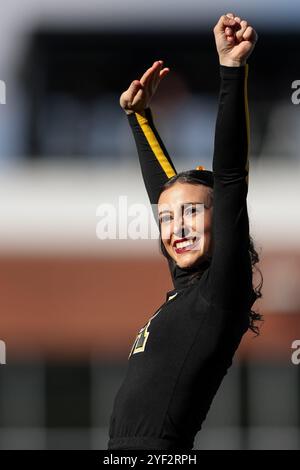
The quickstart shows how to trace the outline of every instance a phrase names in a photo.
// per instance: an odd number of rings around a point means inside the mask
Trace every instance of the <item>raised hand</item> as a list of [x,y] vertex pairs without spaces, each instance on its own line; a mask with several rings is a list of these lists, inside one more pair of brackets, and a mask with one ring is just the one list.
[[253,27],[249,25],[247,21],[236,16],[232,13],[227,13],[229,14],[221,16],[214,28],[214,33],[217,50],[219,56],[220,64],[227,66],[241,66],[245,65],[248,58],[254,49],[258,36]]
[[141,78],[132,82],[127,90],[122,93],[120,97],[120,105],[128,115],[135,112],[140,112],[148,106],[152,98],[155,93],[162,78],[167,75],[170,69],[168,68],[163,68],[163,61],[159,60],[154,62],[152,66],[148,68]]

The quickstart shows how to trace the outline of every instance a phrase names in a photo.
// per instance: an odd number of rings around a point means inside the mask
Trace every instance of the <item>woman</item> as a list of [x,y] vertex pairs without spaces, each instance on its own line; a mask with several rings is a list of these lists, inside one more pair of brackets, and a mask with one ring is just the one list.
[[108,449],[192,449],[195,435],[199,430],[244,333],[250,328],[255,331],[254,321],[260,316],[250,309],[260,292],[255,292],[252,285],[252,263],[256,253],[250,240],[246,198],[248,186],[248,158],[247,59],[253,50],[257,37],[253,28],[232,13],[221,17],[214,29],[215,39],[220,61],[221,86],[212,172],[200,168],[178,174],[154,126],[149,103],[161,79],[170,71],[163,67],[163,61],[154,62],[139,81],[135,80],[121,96],[120,103],[127,115],[136,142],[143,178],[151,203],[158,204],[158,218],[162,250],[168,261],[175,289],[167,293],[166,301],[139,332],[130,352],[126,377],[116,397],[110,423]]

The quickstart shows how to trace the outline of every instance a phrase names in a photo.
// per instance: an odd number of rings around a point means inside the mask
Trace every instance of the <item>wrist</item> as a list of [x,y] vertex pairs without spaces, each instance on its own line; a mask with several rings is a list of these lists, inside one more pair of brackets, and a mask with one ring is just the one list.
[[241,67],[245,66],[247,61],[245,60],[234,60],[226,58],[219,58],[219,61],[220,65],[228,67]]
[[139,110],[135,110],[125,109],[124,110],[127,115],[138,113],[139,114],[145,114],[149,108],[148,106],[145,107]]

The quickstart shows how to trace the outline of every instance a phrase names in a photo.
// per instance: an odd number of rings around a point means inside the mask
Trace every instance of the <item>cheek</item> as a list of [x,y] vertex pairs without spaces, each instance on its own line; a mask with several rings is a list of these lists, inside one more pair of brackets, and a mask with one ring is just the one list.
[[205,221],[204,229],[205,233],[209,235],[211,231],[211,223],[208,219],[207,221]]
[[204,226],[205,232],[210,232],[212,229],[212,209],[211,211],[206,214],[205,213]]
[[210,219],[206,221],[205,228],[205,241],[206,249],[207,249],[212,245],[213,241],[212,221],[211,219]]
[[205,235],[207,239],[208,242],[211,237],[212,227],[212,219],[211,214],[208,213],[203,216],[198,218],[197,221],[194,222],[193,226],[193,230],[197,233],[201,235]]
[[169,224],[163,224],[160,229],[161,237],[164,243],[166,243],[170,240],[171,236],[171,232],[170,231],[171,229]]
[[192,225],[193,231],[199,234],[203,234],[206,230],[206,221],[203,215],[199,215],[198,217],[193,220]]

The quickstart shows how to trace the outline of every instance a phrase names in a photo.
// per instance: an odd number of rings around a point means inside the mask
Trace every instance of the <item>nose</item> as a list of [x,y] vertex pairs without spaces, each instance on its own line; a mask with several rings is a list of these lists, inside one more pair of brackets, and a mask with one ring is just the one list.
[[178,238],[182,238],[186,236],[187,236],[188,228],[185,223],[185,221],[182,213],[181,213],[177,215],[176,216],[174,220],[173,231],[173,232]]

